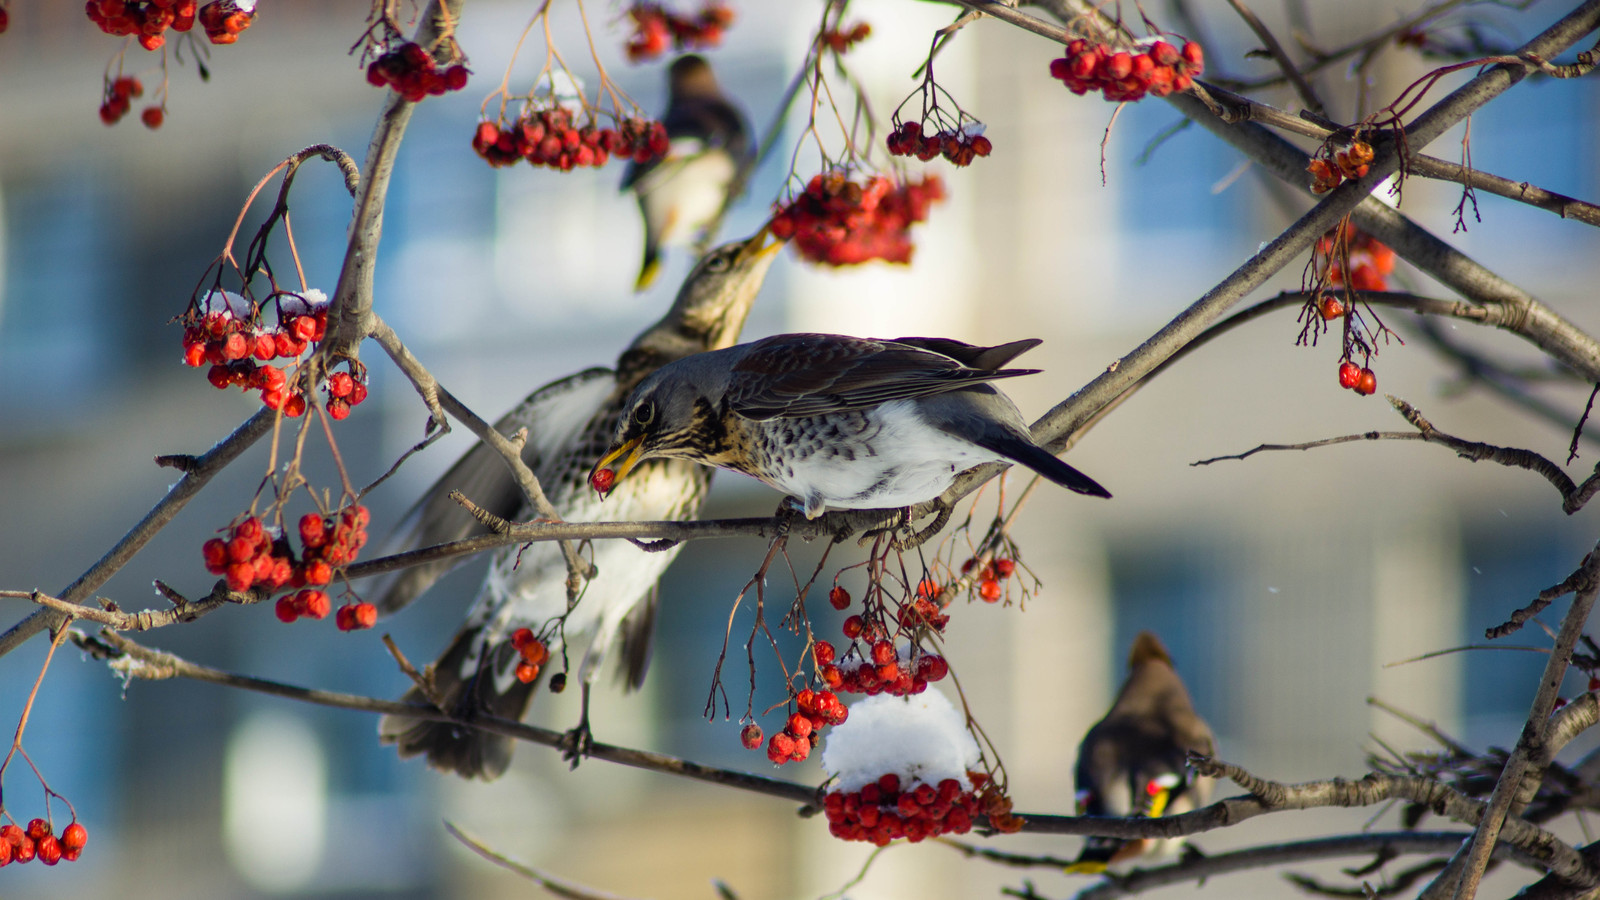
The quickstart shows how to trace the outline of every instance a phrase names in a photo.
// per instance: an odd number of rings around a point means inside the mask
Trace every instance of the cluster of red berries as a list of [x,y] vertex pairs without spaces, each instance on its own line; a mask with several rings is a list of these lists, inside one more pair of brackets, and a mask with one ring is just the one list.
[[198,11],[198,0],[88,0],[85,6],[86,15],[104,33],[115,36],[135,36],[142,47],[153,51],[164,45],[167,28],[180,32],[187,32],[194,26]]
[[[328,313],[325,305],[299,305],[297,314],[282,306],[279,313],[280,328],[266,327],[250,318],[235,315],[231,307],[200,314],[191,310],[183,336],[184,362],[193,368],[210,363],[206,379],[219,390],[237,385],[244,390],[259,390],[263,406],[282,410],[286,416],[297,417],[305,413],[309,401],[304,393],[289,388],[286,368],[262,364],[278,358],[294,360],[304,353],[308,345],[324,339]],[[328,394],[327,411],[334,420],[342,420],[368,396],[364,367],[352,360],[345,371],[333,372],[323,385]]]
[[0,5],[0,33],[4,33],[7,29],[9,25],[9,13],[7,9],[4,5]]
[[969,166],[975,158],[988,156],[992,151],[992,142],[981,133],[981,129],[970,125],[951,130],[942,130],[925,135],[923,122],[906,121],[887,137],[887,148],[890,155],[913,156],[924,162],[942,154],[946,160],[959,167]]
[[[818,673],[823,683],[836,690],[873,696],[882,693],[898,696],[919,694],[927,690],[929,684],[943,679],[949,673],[948,663],[941,655],[925,652],[897,651],[891,641],[881,639],[871,642],[863,652],[854,646],[837,663],[818,664]],[[819,659],[834,650],[828,642],[818,641],[813,652]],[[846,633],[850,633],[848,619]]]
[[14,824],[0,825],[0,868],[13,863],[25,864],[36,859],[49,867],[63,860],[71,862],[79,858],[86,844],[87,832],[82,824],[75,821],[68,825],[57,838],[50,823],[41,818],[34,818],[24,829]]
[[1376,392],[1376,382],[1375,373],[1368,367],[1360,367],[1348,359],[1340,363],[1338,371],[1338,378],[1341,388],[1353,390],[1360,395],[1367,396]]
[[1375,155],[1371,146],[1365,140],[1357,140],[1333,150],[1329,158],[1313,157],[1308,164],[1307,170],[1313,177],[1311,189],[1314,194],[1323,194],[1336,188],[1346,178],[1353,179],[1365,176]]
[[[129,76],[121,76],[106,82],[102,103],[99,109],[99,117],[106,126],[116,125],[131,109],[131,100],[143,95],[143,84],[136,78]],[[160,105],[150,105],[141,112],[141,121],[152,130],[160,127],[164,120],[164,111]]]
[[919,593],[912,601],[901,606],[898,613],[899,621],[904,628],[926,627],[941,635],[949,620],[949,615],[942,612],[933,597]]
[[[783,730],[773,735],[767,743],[767,758],[776,765],[805,761],[820,739],[820,729],[826,725],[839,725],[848,718],[848,710],[832,691],[804,689],[796,695],[797,710],[788,717]],[[762,744],[763,732],[759,725],[751,722],[741,730],[741,743],[748,749],[756,749]]]
[[521,658],[515,670],[515,674],[519,681],[525,684],[530,684],[537,679],[542,665],[550,656],[545,644],[536,637],[532,630],[526,627],[515,629],[511,637],[511,643],[518,652]]
[[834,171],[812,177],[805,191],[776,213],[770,225],[773,236],[783,240],[791,239],[801,256],[814,262],[835,266],[858,264],[877,259],[908,264],[913,253],[910,225],[926,220],[931,204],[944,198],[942,182],[936,175],[921,181],[896,183],[883,176],[871,176],[863,183],[855,182],[842,172]]
[[[1397,255],[1393,250],[1347,222],[1319,238],[1315,252],[1326,260],[1326,278],[1329,286],[1340,287],[1348,283],[1352,289],[1367,291],[1387,291],[1387,276],[1393,272]],[[1324,318],[1337,318],[1324,312]]]
[[254,17],[254,2],[250,0],[243,4],[232,0],[219,0],[200,6],[198,0],[88,0],[85,6],[86,16],[105,33],[114,36],[136,36],[138,43],[147,50],[157,50],[165,44],[165,33],[169,28],[178,32],[188,32],[198,20],[213,44],[230,44],[236,42],[238,34],[249,27]]
[[378,87],[390,87],[410,102],[419,102],[427,96],[462,90],[468,82],[469,72],[465,65],[457,63],[440,70],[432,54],[416,43],[407,41],[377,57],[367,68],[366,77],[369,84]]
[[547,166],[565,171],[586,167],[602,168],[613,157],[644,163],[664,156],[669,148],[669,141],[664,123],[636,117],[622,119],[616,128],[597,128],[592,122],[580,128],[575,126],[571,112],[563,106],[527,112],[518,120],[509,124],[484,121],[478,122],[472,143],[474,150],[493,167],[509,166],[523,158],[535,166]]
[[[226,578],[229,589],[241,593],[259,585],[273,592],[286,585],[299,590],[281,597],[274,606],[277,617],[286,624],[303,617],[321,620],[331,609],[331,599],[321,588],[332,582],[335,568],[351,564],[367,540],[366,528],[371,518],[365,506],[355,505],[330,518],[309,512],[300,518],[298,532],[305,550],[298,561],[286,536],[275,536],[257,516],[248,516],[231,527],[226,538],[211,538],[201,548],[207,571]],[[337,621],[341,630],[370,627],[376,620],[376,608],[367,603],[352,603],[340,608]]]
[[1184,41],[1181,50],[1163,40],[1149,41],[1140,53],[1115,49],[1105,44],[1076,39],[1067,44],[1067,56],[1050,62],[1050,74],[1079,96],[1095,90],[1102,92],[1108,101],[1119,102],[1137,101],[1147,94],[1160,97],[1188,90],[1204,69],[1204,53],[1198,42]]
[[[1014,575],[1016,565],[1015,561],[1009,558],[998,558],[984,565],[978,573],[978,595],[985,603],[997,603],[1003,595],[1002,582]],[[961,573],[967,576],[977,565],[977,559],[970,558],[961,566]]]
[[677,14],[654,2],[635,2],[627,12],[635,25],[626,45],[628,60],[635,63],[656,58],[666,51],[670,40],[676,50],[712,48],[720,44],[722,33],[734,23],[735,13],[718,0],[707,0],[698,13],[692,16]]
[[889,773],[853,792],[833,791],[824,796],[824,811],[832,835],[843,840],[871,842],[881,847],[900,837],[915,843],[927,838],[949,833],[966,834],[981,811],[980,798],[974,791],[964,790],[957,779],[947,778],[934,785],[914,779],[903,785],[899,774]]
[[871,26],[865,22],[859,22],[847,29],[841,26],[837,29],[825,29],[818,36],[819,43],[836,53],[842,54],[852,48],[854,44],[864,40],[871,35]]

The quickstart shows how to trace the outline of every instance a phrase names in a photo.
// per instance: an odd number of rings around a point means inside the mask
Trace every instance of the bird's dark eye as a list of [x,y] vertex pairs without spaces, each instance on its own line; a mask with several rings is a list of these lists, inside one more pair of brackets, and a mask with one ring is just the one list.
[[707,260],[706,267],[707,271],[713,273],[721,273],[727,271],[730,267],[732,263],[732,256],[724,253],[719,253],[712,256]]
[[633,421],[639,426],[644,427],[650,425],[655,416],[655,404],[649,400],[637,405],[633,413]]

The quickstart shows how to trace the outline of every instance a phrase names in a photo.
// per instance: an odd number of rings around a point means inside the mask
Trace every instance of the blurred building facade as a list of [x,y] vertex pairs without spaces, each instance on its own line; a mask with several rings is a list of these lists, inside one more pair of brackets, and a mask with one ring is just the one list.
[[[1163,636],[1229,760],[1281,781],[1360,774],[1369,750],[1424,746],[1422,737],[1366,704],[1376,695],[1476,745],[1513,743],[1544,660],[1536,652],[1476,651],[1393,665],[1467,643],[1573,568],[1597,535],[1592,511],[1566,517],[1527,472],[1471,466],[1440,448],[1411,443],[1360,444],[1194,467],[1193,461],[1272,443],[1404,426],[1381,401],[1336,390],[1336,342],[1297,348],[1298,325],[1281,312],[1214,341],[1137,394],[1081,441],[1071,459],[1116,494],[1108,504],[1041,490],[1023,514],[1016,540],[1042,585],[1023,607],[956,606],[948,650],[966,696],[1005,761],[1020,810],[1070,812],[1075,744],[1111,700],[1131,635],[1147,627]],[[253,408],[178,364],[177,315],[257,179],[291,151],[325,141],[361,157],[380,98],[347,54],[365,10],[303,1],[266,4],[259,25],[209,58],[210,82],[174,63],[168,123],[158,132],[96,120],[100,70],[118,45],[90,27],[76,3],[15,4],[0,51],[0,588],[61,589],[106,550],[177,478],[150,458],[209,448]],[[842,888],[868,858],[780,802],[591,762],[570,773],[553,752],[525,746],[507,778],[486,787],[437,776],[377,745],[372,718],[180,681],[121,685],[99,664],[62,650],[43,685],[26,737],[28,752],[92,830],[79,864],[0,872],[0,896],[249,897],[525,897],[535,889],[458,848],[439,825],[447,818],[509,855],[560,876],[625,896],[708,897],[715,877],[743,897],[816,897]],[[946,335],[983,343],[1042,336],[1026,362],[1046,370],[1007,389],[1034,416],[1095,376],[1243,261],[1297,212],[1232,150],[1189,128],[1138,158],[1178,116],[1153,102],[1124,109],[1100,158],[1110,105],[1069,95],[1046,75],[1050,44],[988,20],[971,25],[938,60],[939,81],[988,124],[995,155],[960,172],[935,164],[951,195],[919,232],[916,265],[827,272],[780,260],[746,331],[748,338],[787,330]],[[490,171],[467,148],[479,101],[505,67],[529,5],[474,0],[459,34],[477,73],[464,95],[425,101],[411,124],[390,194],[377,279],[378,309],[453,393],[491,417],[546,380],[611,359],[664,306],[689,263],[680,250],[652,293],[630,293],[641,228],[616,166],[598,172]],[[710,674],[731,603],[765,548],[742,539],[689,546],[664,582],[660,642],[643,696],[601,693],[594,724],[599,739],[764,773],[765,759],[738,748],[735,723],[704,720]],[[386,698],[407,685],[375,637],[276,622],[267,608],[244,608],[143,636],[151,644],[226,670]],[[1593,331],[1599,257],[1584,227],[1487,196],[1465,234],[1453,234],[1453,188],[1410,183],[1404,211]],[[1524,84],[1472,120],[1473,163],[1485,170],[1584,198],[1600,195],[1596,87],[1584,82]],[[1473,389],[1397,314],[1387,319],[1406,341],[1381,347],[1381,389],[1414,402],[1444,431],[1561,457],[1571,432]],[[261,446],[213,484],[101,594],[129,609],[162,603],[148,586],[157,577],[192,596],[207,591],[198,545],[250,501],[267,461]],[[712,61],[761,127],[770,120],[819,10],[751,5]],[[850,58],[881,112],[895,107],[945,9],[877,0],[851,5],[876,31]],[[425,414],[408,385],[372,352],[373,396],[338,432],[354,481],[371,481],[422,435]],[[850,897],[988,897],[1022,877],[928,845],[883,853]],[[332,291],[350,205],[331,166],[308,165],[290,201],[309,284]],[[480,568],[468,567],[384,627],[414,659],[431,659],[470,600]],[[378,533],[470,440],[460,428],[371,498]],[[788,151],[805,120],[791,117],[785,137],[725,232],[752,230],[785,181]],[[1206,849],[1360,824],[1369,812],[1304,816],[1199,839]],[[45,653],[41,639],[1,660],[0,722],[14,722]],[[778,499],[760,485],[720,476],[708,516],[765,514]],[[614,63],[611,75],[649,111],[663,104],[658,67]],[[1536,358],[1510,339],[1446,325],[1451,338],[1527,364]],[[14,764],[4,800],[17,817],[38,815],[42,791]],[[540,696],[533,719],[559,729],[576,722],[576,697]],[[1206,888],[1230,896],[1281,895],[1277,879],[1222,878]],[[582,32],[571,9],[557,14],[558,39],[582,76]],[[1268,69],[1219,38],[1212,64],[1259,75]],[[520,91],[543,59],[533,35],[509,78]],[[1076,839],[1023,838],[1005,847],[1070,856]],[[1361,33],[1355,18],[1316,23],[1330,46]],[[1355,94],[1348,73],[1330,70],[1318,84],[1334,98]],[[1539,7],[1506,25],[1527,34],[1558,13]],[[1037,873],[1039,890],[1065,896],[1078,886],[1061,875]],[[1403,86],[1422,70],[1395,61],[1377,84]],[[136,48],[126,62],[151,90],[161,78]],[[1554,387],[1542,396],[1581,410],[1583,386]],[[1427,294],[1444,290],[1402,266],[1401,285]],[[777,774],[812,783],[824,777],[811,762]],[[23,601],[3,601],[8,622],[27,613]],[[1448,158],[1459,132],[1431,148]],[[1298,288],[1298,270],[1270,287]],[[331,462],[310,474],[332,484]]]

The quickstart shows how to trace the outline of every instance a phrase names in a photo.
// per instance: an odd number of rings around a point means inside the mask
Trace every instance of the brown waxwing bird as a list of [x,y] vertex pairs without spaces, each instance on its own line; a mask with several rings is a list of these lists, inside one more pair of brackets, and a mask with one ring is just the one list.
[[745,116],[723,93],[707,61],[693,54],[676,58],[668,70],[668,106],[661,119],[670,143],[665,157],[644,163],[629,163],[621,187],[635,192],[646,228],[643,261],[634,289],[642,291],[651,285],[659,273],[662,246],[684,244],[695,239],[717,218],[742,172],[754,162],[755,150]]
[[948,339],[912,337],[882,340],[823,334],[786,334],[678,360],[643,380],[628,399],[613,441],[595,469],[614,468],[617,484],[646,459],[681,459],[743,472],[789,494],[808,519],[818,517],[828,508],[870,509],[906,507],[942,495],[961,471],[988,462],[1016,462],[1076,492],[1109,498],[1107,489],[1035,444],[1016,405],[987,382],[1039,371],[1001,368],[1040,340],[1024,340],[988,348]]
[[[625,541],[595,541],[592,560],[598,570],[568,613],[565,559],[554,541],[498,550],[466,620],[433,668],[436,692],[457,722],[431,721],[399,715],[382,717],[379,736],[406,757],[424,754],[435,768],[490,781],[509,765],[513,741],[463,724],[482,714],[517,721],[526,713],[536,683],[522,683],[514,673],[521,656],[510,640],[516,629],[528,627],[545,642],[553,659],[560,659],[563,644],[581,652],[582,718],[571,735],[573,759],[587,743],[589,689],[618,634],[623,648],[622,675],[631,690],[643,682],[656,609],[655,585],[676,551],[646,552]],[[604,507],[586,484],[589,464],[613,434],[625,399],[638,382],[668,362],[735,342],[781,242],[768,246],[766,229],[753,237],[721,246],[705,256],[690,273],[669,312],[624,349],[614,369],[591,368],[539,388],[495,425],[503,434],[529,428],[523,458],[564,520],[580,522],[622,516],[626,520],[684,520],[696,517],[709,483],[705,468],[663,459],[615,494],[622,502]],[[500,455],[481,442],[460,459],[417,503],[387,542],[390,553],[484,534],[487,530],[448,497],[455,489],[497,516],[516,521],[529,515],[521,492]],[[386,614],[404,607],[453,566],[453,561],[411,568],[386,577],[366,593]],[[427,702],[415,688],[403,700]]]
[[[1129,675],[1108,714],[1091,728],[1080,745],[1075,773],[1078,815],[1129,817],[1173,815],[1194,810],[1208,802],[1214,780],[1191,774],[1186,762],[1189,752],[1213,756],[1214,738],[1208,725],[1198,716],[1165,648],[1155,635],[1145,630],[1136,636],[1129,657]],[[1126,840],[1090,836],[1078,860],[1065,871],[1076,874],[1101,874],[1110,865],[1141,857],[1174,855],[1184,844],[1183,838]]]

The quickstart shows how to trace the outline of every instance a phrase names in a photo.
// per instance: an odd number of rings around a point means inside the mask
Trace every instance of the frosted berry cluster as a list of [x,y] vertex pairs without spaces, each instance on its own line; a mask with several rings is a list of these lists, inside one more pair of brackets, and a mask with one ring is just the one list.
[[558,106],[529,112],[512,123],[484,121],[478,123],[472,143],[474,150],[493,167],[509,166],[523,159],[536,166],[546,166],[564,171],[588,167],[601,168],[614,157],[642,163],[665,156],[669,142],[664,123],[636,117],[622,119],[616,127],[597,128],[592,122],[578,128],[569,109]]
[[1327,193],[1337,187],[1346,179],[1360,178],[1367,174],[1375,154],[1370,144],[1363,140],[1355,140],[1347,144],[1334,148],[1327,157],[1315,157],[1308,162],[1307,170],[1312,176],[1311,190],[1315,194]]
[[1334,287],[1348,285],[1355,290],[1372,291],[1384,291],[1388,289],[1387,276],[1393,272],[1396,259],[1395,251],[1347,222],[1320,237],[1316,247],[1316,254],[1326,262],[1324,272],[1327,284]]
[[818,35],[818,41],[821,45],[836,53],[841,54],[850,50],[853,46],[869,37],[871,33],[871,25],[865,22],[859,22],[847,28],[842,25],[835,29],[825,29]]
[[803,258],[831,266],[853,265],[876,259],[909,264],[913,249],[909,228],[915,223],[925,221],[932,204],[944,198],[942,182],[934,175],[920,181],[894,182],[883,176],[871,176],[860,184],[839,170],[813,176],[803,193],[777,212],[770,225],[774,237],[791,241]]
[[1166,41],[1158,39],[1142,43],[1130,51],[1075,38],[1067,44],[1067,55],[1050,62],[1050,75],[1061,81],[1075,94],[1082,95],[1094,91],[1101,92],[1108,101],[1119,102],[1137,101],[1147,95],[1163,97],[1190,89],[1194,79],[1204,72],[1204,55],[1200,44],[1190,41],[1184,42],[1181,49]]
[[[903,838],[913,843],[942,834],[964,834],[971,830],[974,818],[980,814],[980,799],[974,791],[963,789],[961,782],[953,778],[942,779],[937,786],[915,779],[902,784],[899,774],[889,773],[853,792],[833,791],[824,796],[824,811],[832,835],[843,840],[862,841],[884,846],[896,839]],[[968,773],[976,784],[982,773]]]
[[[977,591],[980,598],[987,603],[996,603],[1002,598],[1004,590],[1002,583],[1014,574],[1016,566],[1014,559],[1002,557],[984,565],[978,570],[977,583]],[[969,559],[961,566],[961,573],[967,576],[978,564],[977,559]]]
[[[207,380],[220,391],[232,386],[259,391],[262,403],[270,409],[280,409],[290,418],[305,414],[309,400],[304,393],[291,387],[287,368],[266,364],[275,359],[297,360],[309,345],[325,338],[328,306],[320,293],[312,291],[306,299],[286,294],[277,305],[277,327],[263,324],[258,310],[240,296],[216,291],[180,318],[186,324],[182,339],[185,364],[195,368],[209,364]],[[326,407],[330,417],[340,421],[368,397],[365,369],[358,361],[346,360],[345,371],[332,372],[322,385],[328,396]]]
[[85,6],[86,16],[104,33],[115,36],[135,36],[139,44],[147,50],[157,50],[165,44],[168,28],[181,33],[189,31],[195,23],[199,7],[198,0],[88,0]]
[[[143,85],[137,78],[130,76],[121,76],[106,81],[103,93],[103,100],[99,110],[99,117],[106,126],[116,125],[131,109],[132,100],[143,96]],[[141,114],[141,119],[146,126],[152,129],[159,128],[164,120],[164,113],[160,105],[153,105],[145,108]]]
[[982,134],[983,127],[975,123],[968,124],[956,129],[925,133],[924,123],[917,121],[906,121],[887,137],[887,148],[890,155],[913,156],[923,161],[928,161],[940,155],[957,167],[969,166],[975,158],[988,156],[992,151],[992,142]]
[[545,644],[537,638],[531,629],[524,627],[514,630],[510,641],[521,657],[514,673],[519,681],[529,685],[537,679],[542,665],[548,659],[549,653]]
[[254,17],[254,0],[219,0],[200,6],[197,0],[88,0],[85,6],[86,15],[104,33],[115,36],[135,36],[141,47],[153,51],[165,45],[167,29],[179,32],[189,32],[198,20],[212,44],[230,44],[236,42],[238,34],[250,27]]
[[468,83],[469,71],[464,64],[458,63],[440,69],[433,55],[416,43],[407,41],[392,48],[375,59],[367,68],[366,77],[369,84],[378,87],[389,87],[409,101],[417,103],[429,95],[438,96],[450,91],[461,91]]
[[633,30],[627,41],[626,50],[629,61],[636,63],[657,58],[668,49],[669,42],[678,51],[711,48],[719,45],[724,31],[736,20],[733,10],[717,0],[708,0],[695,15],[680,15],[655,2],[635,2],[628,8],[628,15],[633,23]]
[[[776,765],[806,760],[820,739],[820,729],[826,725],[839,725],[848,718],[848,711],[832,691],[804,689],[796,695],[797,710],[788,717],[783,730],[773,735],[767,745],[767,758]],[[753,749],[761,744],[761,727],[752,723],[741,732],[741,740],[746,748]]]
[[71,862],[78,860],[87,842],[87,833],[83,824],[73,821],[56,837],[50,823],[43,818],[35,818],[29,822],[25,829],[15,824],[0,825],[0,868],[13,863],[24,864],[36,860],[47,866],[54,866],[63,860]]
[[[321,620],[331,611],[331,600],[323,588],[332,582],[335,569],[352,563],[367,540],[366,529],[371,517],[365,506],[354,505],[329,518],[310,512],[300,518],[297,531],[304,549],[298,560],[287,535],[273,533],[257,516],[247,516],[230,527],[225,538],[213,538],[203,543],[202,552],[207,571],[224,577],[230,590],[243,592],[259,586],[273,592],[286,586],[297,590],[280,598],[275,605],[275,615],[286,624],[303,617]],[[337,621],[341,630],[370,627],[376,620],[376,608],[367,603],[351,603],[340,609]],[[346,615],[352,615],[365,624],[346,624]]]

